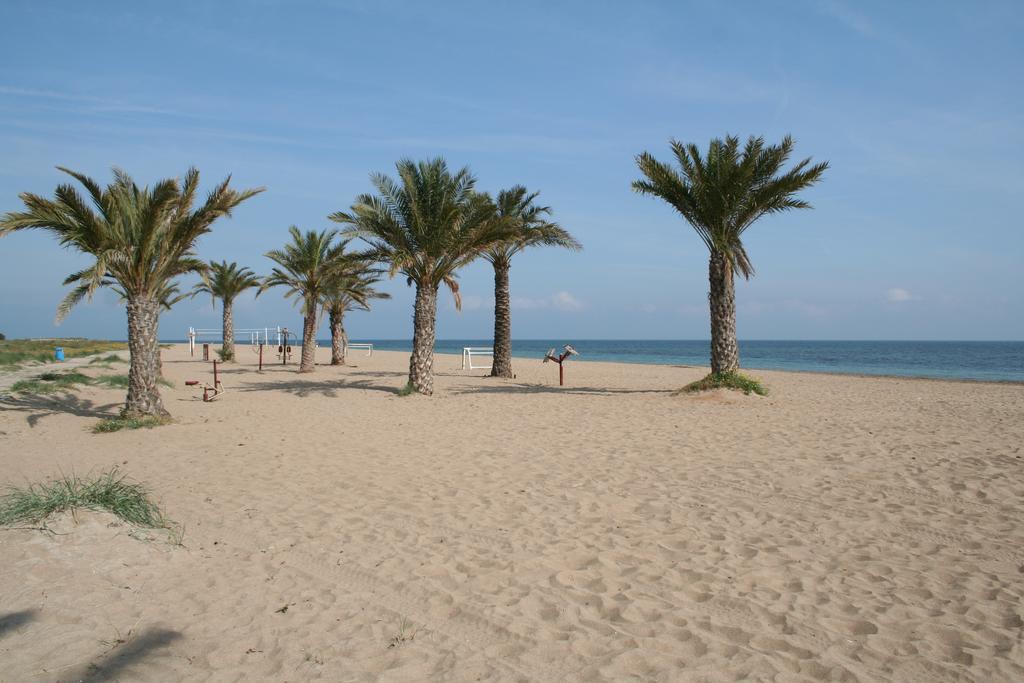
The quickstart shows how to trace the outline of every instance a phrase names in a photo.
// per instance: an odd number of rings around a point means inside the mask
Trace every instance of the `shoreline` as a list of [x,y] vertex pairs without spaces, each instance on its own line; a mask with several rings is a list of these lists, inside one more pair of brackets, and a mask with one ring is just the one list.
[[[997,378],[949,376],[938,374],[903,374],[888,372],[875,373],[856,370],[812,369],[750,366],[742,365],[742,354],[740,372],[784,372],[871,378],[904,379],[919,379],[931,381],[1024,385],[1024,378]],[[661,367],[702,368],[710,372],[708,364],[691,364],[622,358],[590,358],[585,351],[569,362],[598,363],[619,363],[623,364]],[[925,341],[851,340],[851,343],[940,344],[1024,344],[1016,341]],[[843,343],[832,340],[748,340],[754,342],[802,343],[806,342]],[[705,340],[582,340],[586,342],[652,341],[657,342],[677,341],[683,343],[702,342]],[[512,360],[543,362],[533,351],[528,355],[520,355],[513,351]],[[375,349],[375,353],[392,352],[410,354],[412,349]],[[330,339],[318,340],[319,348],[330,348]],[[160,341],[161,344],[188,344],[185,340]],[[410,343],[403,340],[373,340],[369,343],[388,342]],[[452,351],[435,351],[435,355],[459,355]],[[478,341],[482,342],[486,340],[440,340],[439,344],[446,342]],[[250,345],[236,340],[236,347]],[[531,343],[539,340],[521,340],[520,343]]]

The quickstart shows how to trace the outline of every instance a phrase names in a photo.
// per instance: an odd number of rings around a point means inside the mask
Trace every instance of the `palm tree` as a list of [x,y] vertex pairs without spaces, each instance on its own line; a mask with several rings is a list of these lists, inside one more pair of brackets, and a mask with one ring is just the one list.
[[222,318],[223,324],[221,356],[224,361],[233,361],[234,354],[233,302],[236,297],[246,290],[259,287],[262,282],[251,269],[239,266],[234,262],[229,264],[225,261],[220,262],[210,261],[208,275],[194,287],[192,294],[206,293],[210,294],[214,306],[218,297],[222,302]]
[[282,249],[269,251],[264,255],[279,265],[264,280],[257,295],[271,287],[280,286],[287,287],[285,298],[297,296],[303,316],[303,343],[299,372],[313,372],[315,368],[316,333],[318,328],[318,311],[322,297],[334,271],[338,266],[332,246],[332,242],[337,234],[336,230],[308,231],[304,234],[294,225],[288,229],[293,240]]
[[[170,311],[174,305],[189,297],[191,293],[181,292],[178,282],[167,282],[158,290],[155,297],[159,302],[159,307],[165,311]],[[158,346],[155,352],[156,356],[156,365],[158,378],[163,378],[162,367],[162,356]],[[103,284],[109,284],[114,291],[119,295],[121,302],[126,302],[128,298],[126,293],[119,287],[111,282],[106,282]]]
[[64,168],[58,168],[77,180],[86,189],[92,206],[70,185],[58,185],[53,201],[27,192],[20,195],[26,211],[7,213],[0,221],[0,236],[22,229],[43,229],[53,234],[62,246],[71,247],[96,259],[90,266],[68,277],[65,283],[76,285],[58,307],[58,321],[77,303],[92,296],[98,288],[114,282],[126,296],[130,358],[129,385],[123,416],[167,416],[158,389],[159,365],[158,324],[164,288],[181,274],[203,272],[207,265],[193,253],[198,238],[211,231],[212,223],[246,200],[260,192],[262,188],[239,191],[230,188],[230,176],[212,190],[201,207],[193,209],[199,182],[199,171],[189,168],[182,181],[167,179],[140,189],[126,172],[115,168],[113,182],[103,189],[91,178]]
[[421,394],[430,395],[433,391],[432,363],[435,339],[437,291],[442,283],[452,291],[457,309],[461,309],[456,273],[459,269],[480,256],[482,252],[508,238],[512,232],[505,221],[492,220],[494,213],[493,204],[484,196],[474,192],[476,179],[466,167],[452,174],[443,158],[420,162],[401,160],[396,165],[399,181],[378,173],[370,177],[378,195],[363,194],[357,197],[349,212],[338,212],[329,216],[332,220],[349,226],[343,234],[360,237],[370,245],[373,258],[388,265],[390,275],[403,274],[409,285],[415,285],[413,350],[410,360],[409,385]]
[[696,145],[671,140],[671,144],[679,169],[658,161],[645,151],[635,159],[646,179],[632,182],[633,189],[640,193],[659,197],[674,207],[693,228],[709,250],[709,297],[711,328],[711,375],[725,375],[735,372],[739,366],[739,351],[736,336],[734,275],[737,271],[748,280],[754,271],[742,242],[743,233],[762,216],[792,209],[810,208],[810,204],[796,197],[796,193],[818,182],[828,167],[828,162],[811,165],[811,158],[803,159],[785,173],[781,171],[793,151],[794,141],[787,135],[779,145],[766,145],[763,138],[751,136],[741,151],[739,137],[727,136],[723,139],[713,139],[704,158]]
[[[373,267],[369,261],[359,259],[358,255],[341,268],[330,278],[324,293],[323,304],[328,314],[332,345],[331,365],[344,365],[346,361],[346,350],[348,339],[344,327],[344,317],[347,312],[354,310],[370,311],[370,300],[377,299],[390,299],[390,294],[379,291],[372,286],[380,280],[382,271]],[[336,258],[344,258],[344,248],[349,242],[345,240],[334,249],[338,252]]]
[[511,362],[511,331],[509,274],[511,257],[530,246],[558,246],[574,250],[582,249],[579,242],[557,224],[545,219],[552,212],[548,206],[538,206],[534,202],[539,193],[529,193],[525,187],[518,185],[498,193],[495,210],[497,217],[508,220],[515,232],[512,238],[485,251],[482,256],[493,265],[495,306],[492,376],[509,378],[513,376]]

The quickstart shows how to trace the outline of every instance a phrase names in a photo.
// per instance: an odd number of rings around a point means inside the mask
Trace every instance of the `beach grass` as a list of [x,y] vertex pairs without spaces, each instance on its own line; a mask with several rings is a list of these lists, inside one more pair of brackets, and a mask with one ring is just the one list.
[[681,393],[693,393],[721,388],[741,391],[748,395],[752,393],[765,397],[769,392],[760,381],[737,372],[729,372],[727,373],[712,373],[699,380],[686,385],[681,389]]
[[[127,374],[122,375],[102,375],[94,378],[94,384],[114,388],[127,388],[129,384],[129,378]],[[158,383],[163,386],[169,388],[173,388],[173,384],[164,378],[159,378]]]
[[127,344],[123,342],[69,338],[71,339],[22,340],[6,340],[0,341],[0,366],[14,366],[29,362],[54,362],[54,347],[63,347],[66,359],[113,351],[120,351],[127,350]]
[[90,360],[90,365],[104,365],[108,366],[111,364],[119,362],[125,362],[123,358],[117,354],[108,354],[108,355]]
[[43,373],[35,378],[16,382],[11,387],[11,392],[16,393],[28,393],[40,395],[52,394],[61,391],[73,390],[77,385],[88,384],[92,382],[91,378],[76,371],[62,373]]
[[44,484],[32,484],[23,488],[13,487],[0,500],[0,525],[27,524],[39,524],[53,514],[82,508],[109,512],[130,524],[146,528],[171,529],[174,525],[166,519],[143,485],[131,482],[115,467],[95,478],[89,479],[71,475],[65,475]]
[[[76,371],[68,372],[49,372],[43,373],[32,379],[18,381],[11,386],[12,393],[26,393],[40,395],[47,395],[62,391],[74,390],[80,385],[89,385],[113,388],[127,388],[129,383],[128,375],[103,375],[93,378]],[[173,384],[161,377],[157,382],[168,388],[173,388]]]
[[110,433],[125,430],[148,429],[172,423],[170,419],[152,416],[140,417],[125,417],[119,416],[117,417],[104,419],[97,423],[92,429],[92,433]]
[[398,390],[397,395],[400,397],[405,397],[413,394],[416,390],[414,385],[411,381],[407,382],[405,386]]

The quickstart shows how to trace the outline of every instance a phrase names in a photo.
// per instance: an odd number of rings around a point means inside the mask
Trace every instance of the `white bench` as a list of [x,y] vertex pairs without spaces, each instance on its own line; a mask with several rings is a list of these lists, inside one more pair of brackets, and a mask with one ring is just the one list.
[[[479,369],[491,369],[493,364],[493,348],[481,347],[464,347],[463,351],[462,370],[468,369],[472,370]],[[490,356],[492,360],[487,366],[473,364],[473,356]]]

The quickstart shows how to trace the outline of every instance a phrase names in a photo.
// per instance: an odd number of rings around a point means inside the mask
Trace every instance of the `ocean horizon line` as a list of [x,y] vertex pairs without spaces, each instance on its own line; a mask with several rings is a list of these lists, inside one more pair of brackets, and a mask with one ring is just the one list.
[[[906,377],[1006,382],[1024,382],[1024,342],[967,340],[740,340],[741,367],[751,370],[775,370],[854,375]],[[550,339],[513,339],[512,357],[521,361],[542,361],[549,348],[559,349],[568,341],[581,355],[573,357],[573,362],[615,362],[651,365],[705,367],[709,365],[710,340],[594,339],[577,338],[557,340]],[[435,353],[461,355],[464,347],[492,347],[490,338],[449,338],[435,340]],[[374,350],[411,352],[411,339],[377,339],[360,337],[350,339],[350,343],[373,343]],[[236,346],[252,346],[249,339],[236,339]],[[321,347],[330,346],[330,338],[316,340]],[[356,357],[367,351],[354,349],[350,352]],[[488,365],[485,357],[476,361],[478,365]],[[290,343],[296,347],[302,342],[296,339]],[[218,339],[208,339],[206,343],[219,343]]]

